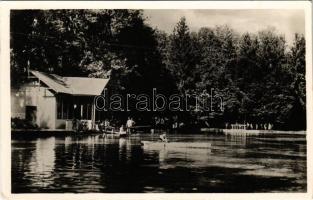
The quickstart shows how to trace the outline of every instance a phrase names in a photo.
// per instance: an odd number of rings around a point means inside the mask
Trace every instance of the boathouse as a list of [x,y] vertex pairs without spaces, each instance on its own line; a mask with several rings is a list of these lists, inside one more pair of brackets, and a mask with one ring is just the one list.
[[71,130],[73,119],[77,119],[82,121],[86,121],[89,129],[95,127],[96,113],[94,102],[94,97],[102,94],[110,79],[75,77],[63,77],[53,74],[49,74],[37,71],[30,70],[30,75],[27,82],[18,88],[11,88],[11,117],[23,119],[30,121],[35,124],[40,128],[45,129],[64,129]]

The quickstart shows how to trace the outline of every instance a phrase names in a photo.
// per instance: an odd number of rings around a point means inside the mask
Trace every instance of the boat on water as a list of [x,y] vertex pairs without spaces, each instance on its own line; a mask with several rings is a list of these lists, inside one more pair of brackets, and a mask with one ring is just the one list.
[[211,147],[211,143],[203,142],[170,142],[152,141],[141,141],[141,144],[143,147],[160,149],[163,148],[186,148],[203,149],[210,149]]

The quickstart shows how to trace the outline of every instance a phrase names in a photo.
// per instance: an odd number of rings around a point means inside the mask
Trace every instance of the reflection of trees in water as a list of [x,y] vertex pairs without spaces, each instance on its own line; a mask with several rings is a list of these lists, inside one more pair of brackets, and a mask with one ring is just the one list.
[[28,141],[27,140],[25,144],[25,141],[19,142],[19,141],[15,143],[12,143],[12,161],[11,168],[12,168],[11,172],[12,188],[12,192],[15,192],[20,190],[24,190],[26,185],[30,185],[32,183],[30,179],[28,179],[24,178],[29,171],[30,161],[31,163],[32,157],[32,153],[35,148],[36,143],[32,143]]
[[166,147],[164,148],[159,149],[159,155],[158,153],[160,169],[161,168],[169,168],[179,166],[187,167],[192,165],[193,166],[206,166],[209,161],[211,153],[211,149],[202,148],[196,149],[198,148],[170,148]]
[[[292,191],[298,190],[294,187],[303,188],[306,184],[306,168],[305,145],[294,142],[271,141],[255,140],[263,138],[258,137],[242,143],[241,139],[249,140],[249,138],[226,138],[218,136],[216,141],[214,136],[207,142],[212,142],[212,154],[211,149],[191,148],[148,148],[140,146],[140,142],[132,138],[113,139],[87,135],[80,137],[71,136],[37,139],[25,142],[12,142],[12,191],[19,192],[48,192],[52,190],[60,192],[92,192],[141,191],[148,185],[153,192],[155,188],[164,186],[164,180],[168,180],[167,185],[171,186],[173,180],[180,184],[184,181],[189,182],[188,186],[197,188],[202,191],[197,185],[205,185],[206,189],[211,188],[212,180],[222,184],[220,189],[228,189],[234,187],[241,191],[246,191],[241,185],[236,185],[237,178],[249,178],[246,183],[259,190],[269,187],[269,191],[275,187],[269,179],[280,181],[279,184],[290,183]],[[186,172],[191,172],[192,178],[187,177]],[[265,186],[258,184],[262,182]]]
[[99,165],[99,162],[103,162],[109,159],[111,163],[115,163],[115,159],[122,161],[130,160],[132,156],[131,140],[127,138],[123,138],[117,139],[109,138],[96,135],[97,136],[69,137],[65,137],[64,142],[64,153],[72,156],[70,159],[67,155],[67,160],[71,160],[73,162],[69,162],[72,164],[71,168],[73,169],[80,168],[89,167],[93,169]]
[[92,170],[95,166],[96,162],[96,157],[98,148],[97,144],[106,144],[105,139],[98,136],[79,137],[67,136],[69,137],[65,137],[64,142],[64,153],[70,155],[71,157],[66,156],[68,157],[65,159],[71,160],[71,168],[73,169],[82,168],[86,166],[90,167]]

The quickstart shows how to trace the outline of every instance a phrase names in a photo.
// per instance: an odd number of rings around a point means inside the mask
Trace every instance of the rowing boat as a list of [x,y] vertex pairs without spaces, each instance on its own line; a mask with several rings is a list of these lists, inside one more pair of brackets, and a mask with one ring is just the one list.
[[144,147],[151,148],[159,148],[157,149],[164,148],[194,148],[203,149],[207,149],[211,148],[211,143],[199,142],[164,142],[158,141],[160,142],[150,141],[141,141],[141,143]]

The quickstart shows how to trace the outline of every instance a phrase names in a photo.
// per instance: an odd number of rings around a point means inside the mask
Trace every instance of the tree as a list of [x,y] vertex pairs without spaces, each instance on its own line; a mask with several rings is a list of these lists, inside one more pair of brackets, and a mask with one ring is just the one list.
[[[191,32],[184,17],[179,20],[171,34],[167,34],[159,30],[151,28],[145,21],[142,10],[16,10],[11,12],[11,84],[15,87],[22,83],[27,76],[28,68],[65,76],[84,76],[105,78],[110,76],[111,92],[120,94],[131,93],[137,94],[151,92],[154,87],[163,94],[170,95],[176,92],[200,95],[213,89],[216,95],[222,97],[224,102],[224,112],[216,110],[208,111],[201,107],[199,112],[185,112],[181,114],[188,120],[209,117],[211,121],[246,122],[274,123],[276,128],[289,129],[305,129],[306,96],[305,89],[305,37],[296,33],[293,45],[288,49],[284,37],[271,28],[263,30],[256,34],[246,33],[240,35],[227,25],[210,28],[205,27],[196,32]],[[154,114],[150,113],[143,114],[148,119]],[[166,112],[169,116],[178,114]]]
[[191,35],[189,31],[189,27],[187,25],[186,20],[183,16],[174,28],[173,32],[170,36],[169,47],[169,58],[167,66],[168,69],[176,80],[178,90],[182,93],[188,92],[192,88],[193,80],[194,76],[193,75],[194,70],[198,61],[198,57],[196,53],[196,44]]
[[253,120],[253,114],[254,116],[253,110],[257,105],[257,99],[255,95],[255,90],[257,86],[258,81],[260,72],[260,67],[257,61],[257,51],[259,46],[257,37],[248,33],[244,33],[241,37],[239,41],[238,48],[238,56],[236,60],[228,73],[232,74],[231,75],[231,79],[235,82],[235,84],[238,88],[238,92],[239,96],[238,103],[240,106],[238,113],[244,121],[249,120]]
[[290,106],[291,108],[288,114],[289,119],[288,119],[287,123],[289,123],[291,128],[296,129],[302,129],[306,127],[306,92],[305,69],[306,64],[305,59],[305,39],[303,35],[295,34],[294,44],[291,48],[291,52],[289,53],[288,66],[288,70],[289,76],[292,80],[290,86],[291,96],[293,97],[293,101]]

